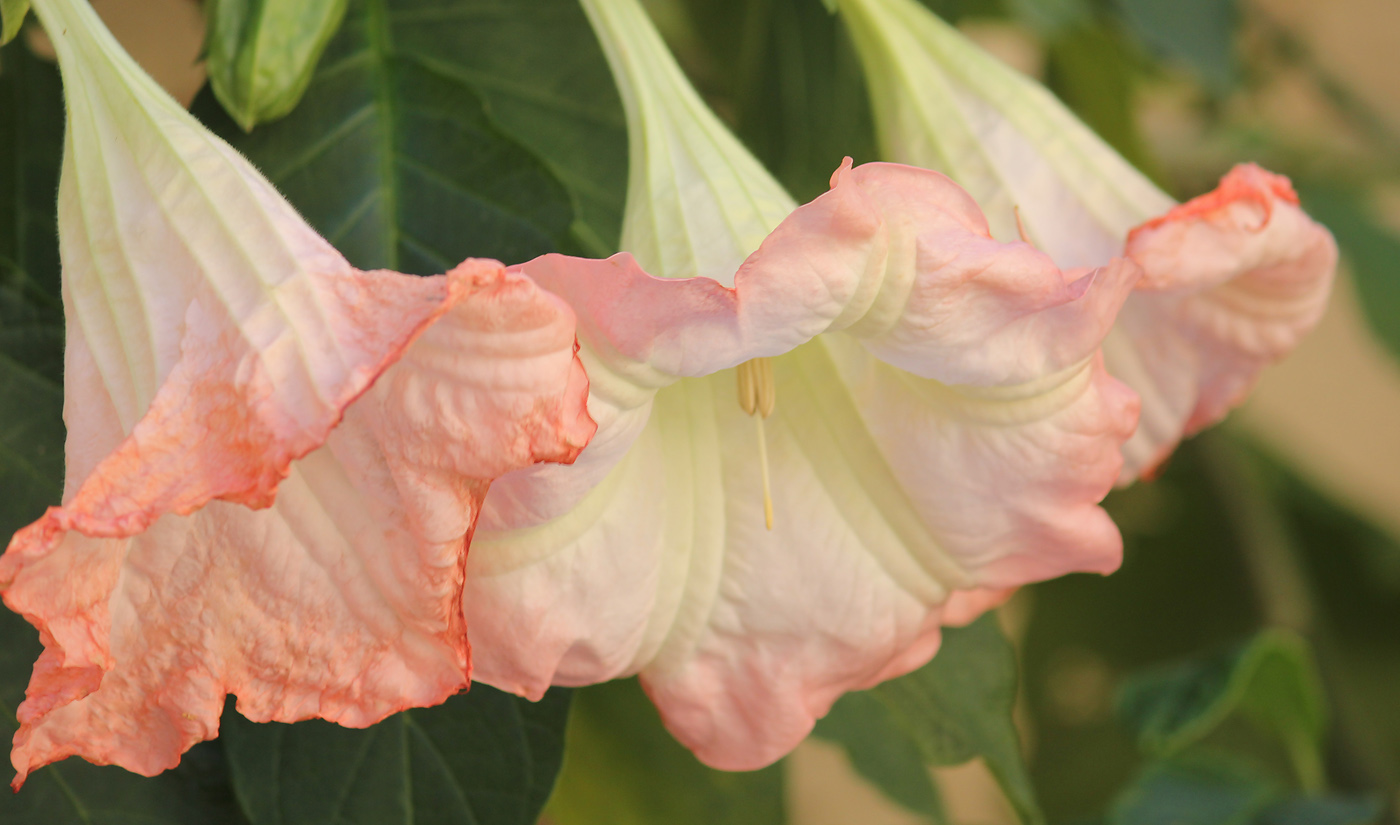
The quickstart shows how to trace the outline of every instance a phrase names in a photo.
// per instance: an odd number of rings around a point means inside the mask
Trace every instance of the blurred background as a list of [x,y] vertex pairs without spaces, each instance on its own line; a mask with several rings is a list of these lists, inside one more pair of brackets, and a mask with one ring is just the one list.
[[[1184,659],[1206,659],[1271,627],[1296,632],[1318,663],[1326,724],[1326,785],[1395,810],[1400,798],[1400,1],[1371,0],[924,0],[1005,62],[1045,83],[1118,150],[1180,200],[1205,191],[1234,163],[1249,160],[1292,176],[1310,213],[1333,230],[1344,252],[1343,273],[1326,319],[1289,360],[1266,374],[1250,401],[1225,424],[1187,444],[1159,480],[1113,494],[1108,504],[1127,539],[1124,569],[1110,578],[1074,576],[1024,590],[998,617],[1017,650],[1022,670],[1017,719],[1036,792],[1051,822],[1092,822],[1126,794],[1146,765],[1139,732],[1123,720],[1124,688],[1142,673]],[[818,194],[842,154],[875,158],[863,83],[846,36],[815,0],[651,0],[650,9],[699,89],[801,201]],[[814,736],[784,763],[783,802],[794,825],[927,823],[857,775],[841,745]],[[178,98],[188,104],[203,87],[201,6],[191,0],[92,0],[120,40]],[[933,771],[950,821],[964,825],[998,825],[1017,821],[988,769],[978,762]],[[1240,739],[1226,743],[1270,760],[1278,754]],[[779,89],[806,89],[808,100],[773,97]],[[1217,822],[1183,816],[1162,823]],[[1320,817],[1289,822],[1361,822]]]

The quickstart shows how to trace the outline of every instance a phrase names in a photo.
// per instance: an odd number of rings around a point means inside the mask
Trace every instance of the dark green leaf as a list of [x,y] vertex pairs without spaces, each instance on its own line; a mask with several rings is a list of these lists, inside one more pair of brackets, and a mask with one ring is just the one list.
[[[991,18],[1005,16],[1007,0],[919,0],[927,7],[949,22],[956,23],[964,17],[979,18]],[[1028,5],[1035,0],[1024,0]]]
[[62,420],[61,368],[63,327],[59,298],[59,268],[55,216],[57,183],[61,160],[64,114],[58,70],[31,55],[24,43],[15,42],[0,50],[0,147],[0,491],[0,540],[6,541],[15,530],[41,515],[45,506],[57,503],[62,484],[64,431]]
[[1363,312],[1375,333],[1396,357],[1400,357],[1400,236],[1382,225],[1367,207],[1364,192],[1331,186],[1300,186],[1304,206],[1312,216],[1333,232],[1352,272]]
[[656,711],[634,679],[603,684],[578,690],[569,726],[563,771],[547,814],[558,825],[779,825],[785,822],[781,766],[748,773],[721,772],[704,766],[665,730]]
[[29,0],[0,0],[0,46],[7,44],[18,34],[29,9]]
[[559,768],[571,692],[556,688],[536,704],[478,684],[438,707],[405,711],[367,729],[355,730],[316,720],[293,725],[250,723],[230,707],[223,716],[223,738],[238,800],[254,825],[532,825],[548,797]]
[[887,708],[920,749],[928,763],[936,765],[958,764],[980,756],[998,781],[1023,822],[1043,822],[1020,747],[1020,740],[1012,718],[1017,684],[1015,651],[997,627],[995,617],[988,614],[965,628],[946,628],[940,651],[928,665],[912,673],[880,685],[871,691]]
[[205,7],[208,20],[207,67],[212,88],[228,112],[243,129],[251,131],[255,125],[282,117],[294,108],[306,90],[319,57],[343,20],[347,0],[211,0]]
[[[18,795],[0,791],[0,821],[8,825],[236,825],[243,822],[228,786],[219,743],[203,743],[186,754],[179,767],[153,778],[144,778],[115,767],[98,767],[74,758],[44,768],[31,775]],[[17,727],[15,709],[23,698],[33,662],[41,650],[37,632],[19,617],[0,608],[0,738],[9,743]]]
[[471,255],[517,262],[562,247],[606,254],[615,246],[625,188],[626,146],[620,106],[605,63],[580,8],[569,0],[550,0],[504,5],[484,0],[405,0],[389,6],[385,0],[353,0],[341,29],[319,64],[304,102],[287,117],[245,136],[206,96],[196,106],[201,117],[261,167],[311,222],[361,268],[384,267],[423,274],[444,271]]
[[1264,731],[1278,737],[1287,748],[1306,787],[1322,786],[1321,745],[1326,723],[1326,708],[1319,677],[1306,643],[1296,635],[1280,630],[1264,631],[1243,648],[1202,660],[1189,662],[1139,676],[1123,687],[1119,709],[1127,724],[1136,731],[1140,744],[1148,753],[1170,755],[1204,739],[1236,712]]
[[1272,805],[1265,809],[1257,819],[1255,825],[1374,825],[1381,817],[1383,806],[1376,798],[1298,796]]
[[1191,67],[1204,83],[1216,93],[1229,92],[1236,80],[1234,41],[1239,17],[1235,0],[1116,0],[1118,6],[1134,31],[1148,46],[1169,58],[1178,60]]
[[1136,118],[1136,79],[1140,71],[1134,56],[1120,35],[1107,27],[1083,25],[1067,28],[1051,41],[1048,56],[1048,85],[1080,118],[1133,165],[1160,180],[1160,176],[1139,131]]
[[[57,193],[64,132],[64,111],[60,78],[56,66],[32,56],[25,44],[17,42],[0,50],[0,110],[6,114],[0,120],[0,331],[31,325],[62,328],[62,312],[59,297],[59,261],[56,222]],[[23,356],[24,362],[55,381],[61,376],[61,344],[45,352],[9,349],[0,338],[0,352]]]
[[842,745],[856,771],[876,785],[891,799],[937,824],[947,821],[938,792],[926,767],[922,753],[883,703],[869,692],[852,692],[838,700],[825,718],[819,720],[813,732],[817,736]]
[[4,493],[0,498],[0,536],[6,543],[14,532],[41,515],[47,506],[57,504],[62,486],[64,429],[62,421],[62,390],[55,384],[41,377],[0,353],[0,488]]
[[1005,0],[1008,9],[1016,18],[1044,36],[1054,37],[1067,30],[1084,26],[1092,17],[1092,11],[1088,0]]
[[877,159],[867,89],[857,56],[840,20],[814,0],[688,0],[689,16],[708,54],[698,57],[678,50],[695,82],[721,114],[729,118],[738,136],[800,203],[810,200],[828,190],[830,177],[846,155],[860,163]]
[[1174,758],[1150,765],[1114,805],[1108,820],[1111,825],[1249,825],[1277,793],[1276,787],[1246,766],[1220,757],[1189,759]]

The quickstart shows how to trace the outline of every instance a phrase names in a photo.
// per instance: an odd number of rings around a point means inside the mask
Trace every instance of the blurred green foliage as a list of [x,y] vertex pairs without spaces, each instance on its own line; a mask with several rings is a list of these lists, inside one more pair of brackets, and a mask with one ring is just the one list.
[[937,793],[923,767],[957,765],[979,757],[996,778],[1024,824],[1044,822],[1022,754],[1020,738],[1013,720],[1017,689],[1016,653],[999,629],[993,615],[985,615],[967,627],[945,627],[939,653],[926,665],[910,674],[882,683],[869,691],[844,695],[813,731],[818,736],[844,745],[855,768],[902,804],[938,823],[945,819]]
[[635,678],[611,682],[578,690],[568,729],[563,771],[546,813],[558,825],[764,825],[785,822],[784,777],[780,766],[752,772],[725,772],[706,767],[664,729],[656,710]]

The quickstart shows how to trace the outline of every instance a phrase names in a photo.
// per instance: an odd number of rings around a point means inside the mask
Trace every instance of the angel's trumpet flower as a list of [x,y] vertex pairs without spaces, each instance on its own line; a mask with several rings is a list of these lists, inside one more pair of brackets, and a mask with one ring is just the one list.
[[20,784],[35,767],[74,754],[149,775],[175,765],[188,746],[216,735],[226,693],[237,694],[239,711],[257,721],[321,718],[361,727],[406,707],[436,704],[469,684],[469,651],[461,606],[467,540],[490,479],[538,460],[572,460],[594,429],[583,408],[587,384],[574,353],[574,317],[569,307],[495,261],[469,260],[446,275],[429,278],[356,270],[305,223],[256,170],[187,114],[129,59],[83,0],[33,0],[58,54],[67,101],[68,135],[58,201],[67,339],[65,371],[66,485],[63,504],[15,536],[0,564],[5,603],[39,627],[44,647],[28,690],[12,755]]
[[1265,367],[1286,355],[1320,319],[1329,296],[1338,254],[1332,236],[1303,212],[1287,179],[1250,165],[1236,167],[1215,191],[1179,207],[1084,125],[1044,88],[987,54],[915,0],[834,0],[854,37],[872,97],[883,158],[942,171],[966,188],[983,208],[996,238],[1026,237],[1062,267],[1095,266],[1125,255],[1145,272],[1103,347],[1108,370],[1143,397],[1141,424],[1125,450],[1124,483],[1156,467],[1187,436],[1219,420],[1246,396]]
[[1098,504],[1120,472],[1122,446],[1136,423],[1137,398],[1104,371],[1098,347],[1140,271],[1126,260],[1066,273],[1029,244],[996,242],[974,200],[941,174],[900,165],[841,166],[828,192],[800,209],[709,111],[685,79],[636,0],[584,0],[626,105],[632,159],[621,255],[600,263],[547,255],[522,269],[575,308],[597,436],[572,467],[532,467],[501,479],[488,497],[468,565],[467,611],[481,681],[533,697],[552,684],[581,685],[638,673],[670,729],[703,760],[721,768],[746,769],[769,763],[795,746],[839,695],[915,669],[935,654],[944,621],[964,618],[1002,589],[1076,570],[1112,571],[1122,553],[1119,533]]

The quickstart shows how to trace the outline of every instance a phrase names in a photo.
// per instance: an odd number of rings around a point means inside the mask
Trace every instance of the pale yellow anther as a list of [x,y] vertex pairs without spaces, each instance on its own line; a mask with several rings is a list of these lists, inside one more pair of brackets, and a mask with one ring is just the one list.
[[739,403],[747,414],[761,413],[763,418],[769,417],[774,409],[776,393],[771,362],[771,358],[757,358],[740,364],[737,369]]
[[736,368],[738,385],[738,398],[742,409],[756,419],[766,527],[770,531],[773,526],[773,512],[764,420],[772,414],[776,400],[776,390],[770,358],[756,358],[741,364]]

